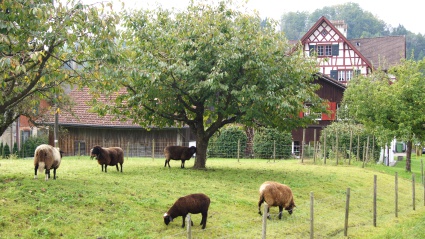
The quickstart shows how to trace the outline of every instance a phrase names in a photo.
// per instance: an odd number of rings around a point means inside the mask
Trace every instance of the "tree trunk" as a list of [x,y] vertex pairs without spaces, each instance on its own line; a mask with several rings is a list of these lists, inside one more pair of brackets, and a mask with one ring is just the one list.
[[196,157],[194,167],[196,169],[205,169],[206,167],[207,150],[209,139],[207,139],[203,137],[198,137],[196,143]]
[[408,142],[407,140],[406,156],[406,171],[411,172],[411,158],[412,146],[412,142],[410,139]]

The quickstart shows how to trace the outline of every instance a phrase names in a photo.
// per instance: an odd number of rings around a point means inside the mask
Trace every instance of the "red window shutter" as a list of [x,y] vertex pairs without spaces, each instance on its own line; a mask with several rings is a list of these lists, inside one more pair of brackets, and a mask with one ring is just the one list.
[[328,102],[328,105],[327,110],[331,112],[330,114],[322,113],[322,120],[335,120],[336,116],[336,102]]

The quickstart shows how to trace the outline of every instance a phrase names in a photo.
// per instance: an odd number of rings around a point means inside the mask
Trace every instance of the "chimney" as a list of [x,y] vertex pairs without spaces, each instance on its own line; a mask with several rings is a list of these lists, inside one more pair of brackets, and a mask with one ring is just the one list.
[[344,20],[334,20],[330,22],[343,34],[346,39],[347,37],[347,25]]

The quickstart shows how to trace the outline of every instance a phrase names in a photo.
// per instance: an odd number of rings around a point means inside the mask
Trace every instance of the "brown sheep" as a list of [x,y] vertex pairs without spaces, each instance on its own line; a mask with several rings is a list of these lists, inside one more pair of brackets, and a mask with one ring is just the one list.
[[181,146],[166,146],[164,150],[165,159],[165,163],[164,167],[166,167],[168,163],[168,167],[170,167],[169,161],[172,159],[175,160],[181,160],[181,168],[184,168],[185,161],[190,159],[196,152],[196,147],[194,146],[189,147]]
[[[115,165],[117,170],[122,172],[122,166],[124,162],[124,154],[122,148],[118,147],[112,147],[106,148],[99,146],[94,146],[91,150],[91,157],[96,157],[96,158],[98,162],[102,167],[102,171],[103,173],[103,168],[105,168],[105,174],[107,171],[107,167],[108,165],[113,166]],[[120,164],[121,170],[119,170],[118,164]]]
[[[202,225],[202,229],[205,229],[207,220],[209,206],[210,204],[210,198],[204,194],[200,193],[196,194],[192,194],[179,198],[173,205],[163,216],[165,225],[168,225],[175,217],[182,216],[183,223],[182,224],[182,228],[186,227],[185,226],[185,219],[188,213],[196,214],[201,213],[202,217],[200,225]],[[193,225],[193,221],[191,221],[191,225]]]
[[[262,215],[261,210],[261,203],[266,202],[269,207],[275,206],[279,206],[279,219],[281,219],[282,215],[283,208],[288,211],[289,214],[292,214],[293,210],[296,206],[294,202],[292,190],[286,185],[271,181],[266,181],[261,185],[259,190],[260,196],[258,204],[259,214]],[[267,218],[270,218],[269,214]],[[269,209],[268,211],[267,213],[269,213]]]
[[47,181],[50,177],[50,169],[53,169],[53,173],[54,175],[53,179],[56,179],[56,170],[59,166],[60,165],[63,152],[59,150],[59,149],[47,144],[42,144],[37,147],[34,154],[34,164],[35,168],[34,172],[35,172],[34,178],[37,179],[37,170],[39,170],[40,174],[44,169],[45,171],[45,180]]

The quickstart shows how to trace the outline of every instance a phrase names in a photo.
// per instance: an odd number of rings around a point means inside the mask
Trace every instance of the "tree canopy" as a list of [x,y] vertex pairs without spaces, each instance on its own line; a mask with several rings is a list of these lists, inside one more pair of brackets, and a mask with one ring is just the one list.
[[52,104],[59,104],[65,101],[64,89],[66,85],[79,85],[85,83],[86,75],[93,73],[84,70],[84,65],[90,62],[107,60],[107,55],[100,54],[96,49],[113,47],[116,33],[116,26],[119,18],[111,9],[111,5],[105,4],[84,5],[80,3],[69,2],[65,4],[60,1],[54,5],[51,0],[18,1],[14,0],[2,0],[0,14],[0,83],[1,87],[0,104],[0,135],[5,131],[7,127],[21,115],[32,117],[43,115],[43,112],[37,110],[41,100],[46,100]]
[[[298,118],[299,114],[304,110],[304,103],[312,102],[311,112],[323,112],[327,109],[315,92],[318,86],[312,84],[313,74],[317,72],[315,59],[306,59],[300,50],[293,51],[292,46],[283,35],[275,30],[277,26],[275,22],[263,22],[257,17],[238,10],[228,2],[220,2],[212,6],[205,1],[192,1],[186,10],[177,12],[159,7],[153,11],[143,10],[126,13],[120,53],[117,57],[118,62],[104,67],[103,81],[92,88],[95,93],[101,88],[105,94],[117,96],[114,104],[105,105],[94,100],[95,109],[102,114],[111,113],[123,119],[130,119],[145,127],[155,126],[159,127],[188,125],[197,138],[197,155],[194,168],[205,168],[208,141],[220,128],[231,123],[241,123],[252,126],[265,125],[287,130],[312,123],[313,117]],[[116,94],[124,89],[125,94]]]
[[351,81],[349,86],[344,94],[343,103],[347,105],[348,112],[350,117],[360,122],[370,129],[374,129],[382,134],[387,136],[387,144],[395,137],[398,139],[407,141],[407,159],[406,170],[410,171],[410,162],[412,142],[415,140],[422,141],[425,139],[425,114],[425,101],[422,99],[425,94],[425,59],[421,61],[403,60],[400,65],[391,68],[389,73],[397,79],[392,81],[388,75],[381,71],[377,71],[370,75],[357,78]]

